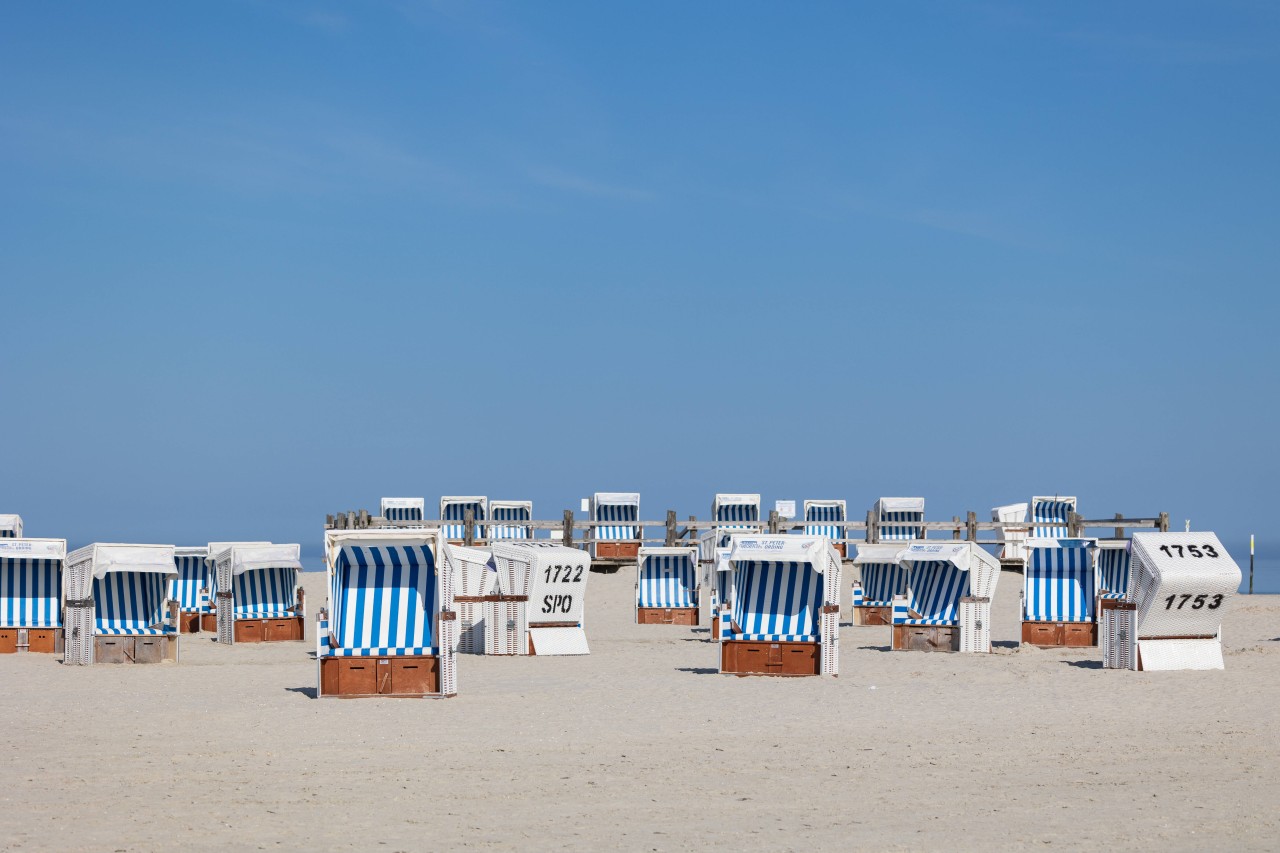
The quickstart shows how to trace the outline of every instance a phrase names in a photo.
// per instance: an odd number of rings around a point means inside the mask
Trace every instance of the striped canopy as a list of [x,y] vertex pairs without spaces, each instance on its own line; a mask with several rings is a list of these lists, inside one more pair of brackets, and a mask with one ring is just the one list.
[[62,623],[60,601],[62,561],[53,559],[37,559],[0,557],[0,628],[37,628],[60,627]]
[[694,548],[676,549],[647,549],[641,551],[637,567],[638,577],[637,606],[642,607],[667,608],[684,608],[697,606],[696,594],[697,584]]
[[380,509],[383,518],[391,522],[415,522],[424,520],[424,512],[425,500],[421,498],[391,498],[383,497],[381,501]]
[[760,517],[760,495],[739,495],[717,494],[713,503],[713,521],[742,522],[758,522]]
[[93,579],[95,633],[101,635],[158,635],[166,633],[165,626],[168,576],[155,572],[111,571]]
[[882,497],[877,502],[875,511],[879,524],[879,540],[898,541],[925,539],[925,531],[919,523],[924,521],[925,499],[916,497],[906,498],[890,498]]
[[1097,588],[1097,576],[1094,566],[1093,543],[1079,540],[1069,540],[1052,545],[1031,544],[1024,574],[1023,601],[1023,620],[1031,621],[1092,622],[1094,617]]
[[298,571],[291,567],[273,567],[246,571],[232,576],[232,587],[234,606],[234,617],[238,619],[267,618],[288,615],[297,604]]
[[330,628],[334,636],[334,653],[344,655],[432,654],[434,622],[437,606],[437,575],[432,549],[424,544],[385,544],[377,545],[343,544],[332,563]]
[[592,521],[616,523],[595,528],[594,537],[596,541],[632,540],[637,538],[637,529],[633,522],[639,521],[639,493],[596,493],[591,501]]
[[[490,520],[497,522],[530,521],[532,516],[532,503],[528,501],[495,501],[490,502]],[[532,539],[532,529],[526,525],[510,524],[495,524],[490,527],[490,539]]]
[[732,636],[734,640],[818,642],[820,633],[820,619],[823,596],[823,577],[810,563],[791,561],[784,562],[739,560],[735,562],[732,619],[742,631]]
[[846,520],[846,505],[844,500],[805,500],[804,507],[806,523],[804,531],[806,535],[816,535],[825,536],[834,540],[840,540],[844,538],[844,528],[832,522],[842,522]]
[[[487,497],[442,497],[440,505],[440,517],[442,521],[463,522],[467,511],[471,510],[475,522],[474,535],[477,539],[485,538],[485,527],[480,523],[486,520]],[[465,523],[443,524],[444,535],[447,539],[460,540],[465,537]]]
[[962,570],[949,561],[930,560],[926,561],[915,560],[908,564],[908,608],[920,616],[907,618],[904,624],[952,625],[957,623],[960,599],[970,594],[970,573]]
[[1075,497],[1038,497],[1032,497],[1030,514],[1033,527],[1031,534],[1032,538],[1040,538],[1059,539],[1069,536],[1068,523],[1070,513],[1076,511],[1077,501]]
[[862,606],[890,606],[894,596],[905,594],[907,590],[907,570],[896,563],[861,563],[859,567],[862,590]]
[[207,548],[194,549],[180,549],[175,555],[174,561],[178,576],[170,581],[169,598],[178,601],[183,612],[202,612],[201,589],[208,589],[212,597],[214,586],[211,579],[214,574],[207,558]]
[[1131,559],[1128,547],[1100,547],[1097,556],[1098,564],[1099,584],[1101,591],[1101,597],[1111,599],[1122,599],[1126,597],[1129,587]]

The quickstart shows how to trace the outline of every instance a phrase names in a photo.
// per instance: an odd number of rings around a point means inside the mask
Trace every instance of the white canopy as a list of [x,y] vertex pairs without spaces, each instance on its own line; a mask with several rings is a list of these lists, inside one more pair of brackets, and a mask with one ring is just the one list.
[[902,512],[907,511],[924,512],[925,504],[925,499],[921,497],[880,497],[875,505],[878,512]]
[[999,562],[974,542],[953,542],[949,543],[921,543],[913,544],[899,550],[896,561],[909,570],[912,562],[949,562],[961,571],[978,571],[985,569],[1000,572]]
[[731,562],[803,562],[811,564],[817,572],[823,572],[835,554],[827,537],[795,535],[733,535],[729,545]]
[[250,571],[281,568],[301,570],[303,566],[300,560],[300,546],[296,544],[279,544],[251,545],[235,544],[218,556],[219,564],[229,561],[232,574],[237,575]]
[[443,558],[442,548],[444,541],[439,527],[422,527],[409,529],[387,528],[375,528],[355,530],[325,530],[325,559],[327,569],[332,572],[342,548],[347,545],[360,546],[373,546],[386,545],[390,546],[421,545],[429,546],[438,558]]
[[209,546],[179,546],[175,548],[175,558],[180,557],[207,557],[210,553]]
[[714,506],[731,505],[754,505],[758,507],[761,501],[761,494],[742,494],[716,493],[714,500]]
[[421,510],[425,508],[425,499],[421,497],[383,497],[381,500],[381,508],[384,510],[388,508],[396,508],[411,509],[415,508]]
[[856,557],[851,561],[855,564],[898,564],[898,556],[903,550],[900,543],[869,544],[865,543],[858,543]]
[[223,552],[236,545],[268,545],[272,543],[264,541],[236,541],[234,542],[212,542],[207,545],[207,557],[215,561]]
[[13,531],[17,537],[21,537],[23,530],[23,524],[21,516],[16,514],[0,514],[0,529]]
[[1029,549],[1060,548],[1071,548],[1080,547],[1095,548],[1098,543],[1096,539],[1088,538],[1027,538],[1024,546]]
[[622,505],[633,505],[638,507],[640,502],[640,493],[622,493],[596,492],[593,497],[593,505],[598,506],[607,505],[611,506]]
[[1011,523],[1025,522],[1027,518],[1027,513],[1030,505],[1026,503],[1015,503],[991,508],[992,521]]
[[469,504],[479,504],[482,508],[487,507],[487,496],[442,496],[440,500],[440,512],[442,517],[446,506],[458,504],[466,505]]
[[[498,509],[519,509],[523,508],[532,514],[532,500],[493,500],[489,502],[488,508],[491,515],[495,514]],[[499,521],[503,521],[500,519],[493,519]]]
[[0,559],[19,559],[64,560],[66,555],[66,541],[62,539],[24,539],[0,538]]
[[177,576],[174,561],[175,547],[171,545],[94,543],[69,554],[67,561],[70,566],[89,560],[91,577],[100,579],[110,572],[152,572]]

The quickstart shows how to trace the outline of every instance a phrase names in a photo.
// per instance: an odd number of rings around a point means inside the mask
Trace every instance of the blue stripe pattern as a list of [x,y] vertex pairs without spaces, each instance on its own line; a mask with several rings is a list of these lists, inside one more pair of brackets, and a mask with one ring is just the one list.
[[1053,548],[1032,548],[1024,577],[1024,621],[1088,622],[1093,620],[1095,604],[1095,578],[1090,549],[1082,547],[1057,547]]
[[211,573],[205,556],[175,556],[175,564],[179,577],[170,581],[169,597],[178,601],[182,612],[202,612],[200,590],[206,588],[213,589],[208,579]]
[[[477,502],[467,502],[465,503],[446,503],[442,515],[442,520],[460,522],[464,520],[466,511],[471,510],[476,523],[474,536],[478,539],[483,539],[485,535],[482,523],[485,519],[485,514],[483,505]],[[462,540],[465,535],[465,524],[459,524],[447,525],[444,528],[446,538],[452,540]]]
[[19,558],[15,559],[0,559],[0,627],[9,628],[18,627],[33,628],[58,627],[62,626],[60,600],[61,574],[61,560],[30,559]]
[[862,588],[862,606],[890,606],[894,596],[907,594],[907,573],[903,567],[895,563],[864,563],[859,566]]
[[[602,522],[638,522],[638,507],[634,504],[596,504],[593,521]],[[619,524],[595,527],[595,537],[596,541],[607,540],[630,540],[636,538],[636,526]]]
[[95,618],[95,633],[101,635],[160,635],[171,629],[163,627],[166,616],[167,578],[159,572],[107,572],[104,577],[93,579],[93,591]]
[[1130,555],[1127,548],[1123,549],[1104,548],[1099,550],[1098,557],[1098,565],[1101,582],[1101,588],[1106,591],[1103,597],[1116,599],[1124,598],[1128,591],[1130,570]]
[[757,522],[759,518],[759,507],[755,504],[722,504],[717,507],[715,521]]
[[[531,530],[528,526],[508,525],[494,525],[492,529],[492,538],[501,540],[526,539],[532,539]],[[492,521],[530,521],[530,513],[527,507],[494,507],[492,513]]]
[[925,538],[922,527],[917,524],[910,524],[910,522],[924,522],[924,515],[923,511],[887,511],[880,514],[879,540],[909,540]]
[[737,562],[735,574],[738,586],[733,605],[733,617],[743,634],[732,637],[776,642],[785,641],[814,642],[818,641],[823,579],[808,563],[763,561]]
[[232,587],[234,606],[234,618],[269,618],[273,616],[287,615],[291,609],[296,606],[297,570],[293,568],[268,568],[246,571],[233,577]]
[[828,524],[807,524],[805,528],[805,534],[812,536],[826,536],[835,540],[844,539],[844,533],[843,528],[829,522],[841,522],[845,521],[844,507],[840,505],[832,505],[826,506],[821,505],[806,507],[806,522],[828,522]]
[[396,522],[415,522],[423,520],[423,510],[419,507],[388,507],[385,511],[385,517],[387,521]]
[[958,623],[958,610],[960,599],[970,594],[969,574],[944,561],[913,561],[908,576],[908,603],[910,610],[921,615],[914,618],[907,618],[904,624],[941,625],[953,625]]
[[695,570],[693,563],[687,555],[646,555],[639,568],[639,590],[638,607],[683,608],[696,606],[694,591],[696,587]]
[[0,529],[0,538],[17,538],[16,530],[10,529]]
[[[336,644],[331,653],[339,655],[410,653],[385,651],[389,649],[430,649],[433,645],[437,574],[430,548],[424,545],[369,546],[345,545],[340,552],[334,572],[330,601],[332,606],[331,623]],[[435,652],[421,651],[413,654],[431,654]]]
[[1032,505],[1032,521],[1035,526],[1032,532],[1032,537],[1039,538],[1066,538],[1068,534],[1068,513],[1074,510],[1074,503],[1067,501],[1038,501]]

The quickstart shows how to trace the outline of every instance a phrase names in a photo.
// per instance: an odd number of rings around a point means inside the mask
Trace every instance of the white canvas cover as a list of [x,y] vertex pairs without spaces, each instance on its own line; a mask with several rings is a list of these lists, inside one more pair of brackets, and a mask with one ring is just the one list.
[[1030,505],[1026,503],[1016,503],[991,508],[992,520],[997,522],[1014,523],[1025,523],[1027,518],[1027,513]]
[[277,568],[303,570],[303,566],[300,559],[300,544],[260,544],[254,545],[238,544],[232,546],[217,558],[219,563],[229,561],[231,574],[238,575],[248,571]]
[[797,535],[735,535],[729,545],[731,562],[763,561],[778,562],[801,562],[811,564],[818,573],[825,573],[833,564],[838,565],[839,557],[827,538]]
[[21,516],[16,514],[0,514],[0,530],[11,531],[13,534],[13,538],[22,538],[23,534],[23,522]]
[[66,558],[66,539],[42,539],[0,538],[0,560],[13,559],[62,560]]
[[921,497],[882,497],[877,500],[875,507],[877,514],[888,512],[924,512],[925,504],[925,499]]
[[870,564],[895,564],[899,562],[898,556],[903,550],[901,543],[878,544],[858,543],[856,547],[857,551],[851,562],[857,565]]
[[592,511],[595,507],[602,506],[639,506],[641,495],[638,493],[624,493],[598,492],[593,494],[592,503]]
[[325,530],[325,561],[327,572],[331,578],[343,545],[368,546],[388,545],[393,546],[416,545],[420,544],[429,546],[439,562],[443,552],[444,541],[440,530],[435,527],[425,528],[402,529],[392,528],[375,528],[356,530]]
[[405,509],[417,509],[421,511],[425,511],[425,499],[421,497],[382,497],[380,503],[380,507],[384,516],[386,510],[390,508]]
[[910,572],[914,562],[933,561],[947,561],[959,570],[970,573],[970,591],[973,596],[983,598],[993,598],[995,587],[1000,575],[1000,563],[975,542],[915,543],[899,550],[896,561]]
[[497,573],[490,549],[447,544],[443,547],[445,555],[452,567],[454,596],[476,597],[488,595],[495,591],[497,584]]
[[[441,520],[444,520],[444,515],[446,507],[456,504],[479,504],[483,509],[487,509],[488,505],[488,501],[487,496],[442,496],[439,504]],[[478,523],[487,519],[477,519]]]
[[90,563],[90,576],[95,579],[100,579],[110,572],[117,571],[140,572],[153,572],[176,576],[177,572],[174,564],[175,546],[169,545],[96,543],[81,548],[69,555],[68,563],[76,564],[88,559]]
[[716,512],[721,506],[740,505],[754,505],[759,509],[761,502],[761,494],[749,494],[717,493],[713,500],[713,518]]

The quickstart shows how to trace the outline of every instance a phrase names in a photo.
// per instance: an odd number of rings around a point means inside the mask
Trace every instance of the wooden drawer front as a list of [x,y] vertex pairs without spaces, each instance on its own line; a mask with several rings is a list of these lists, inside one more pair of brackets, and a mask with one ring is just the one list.
[[42,628],[33,628],[28,631],[28,652],[53,653],[58,652],[60,629]]
[[435,658],[416,657],[402,660],[391,659],[391,692],[397,694],[421,695],[438,692],[438,662]]
[[893,629],[893,637],[892,648],[899,650],[928,651],[957,651],[959,647],[959,628],[951,626],[904,625],[895,625]]
[[168,642],[167,638],[156,636],[137,637],[134,642],[134,663],[158,663],[164,660]]
[[1027,644],[1048,647],[1061,645],[1061,624],[1049,622],[1024,622],[1022,629],[1022,642]]
[[854,607],[855,616],[859,618],[856,623],[865,626],[880,626],[892,624],[891,607],[886,606]]
[[1066,623],[1062,628],[1063,645],[1069,647],[1088,647],[1097,645],[1097,623],[1090,622],[1088,623]]
[[235,642],[258,643],[264,640],[264,620],[236,620],[234,624]]
[[638,611],[638,623],[643,624],[668,624],[690,626],[697,624],[697,611],[692,608],[666,608],[640,607]]
[[598,542],[595,547],[597,557],[603,559],[633,559],[638,558],[638,543],[628,542]]
[[131,663],[135,657],[135,638],[127,637],[102,636],[94,638],[95,648],[94,657],[95,663]]
[[216,614],[202,614],[200,623],[201,631],[213,633],[217,634],[217,627]]
[[378,693],[377,658],[338,658],[338,693],[349,695],[370,695]]
[[819,675],[819,646],[814,643],[779,643],[732,641],[723,644],[722,670],[727,673],[787,675]]
[[179,624],[181,633],[196,633],[200,630],[201,618],[201,614],[194,613],[183,612],[179,614]]
[[17,649],[17,628],[13,629],[0,629],[0,654],[16,653]]
[[283,619],[274,619],[266,620],[265,639],[269,641],[288,641],[302,639],[299,635],[300,620],[296,618],[287,618]]

